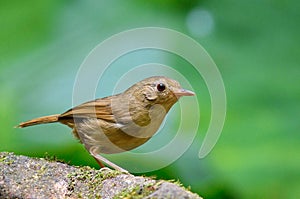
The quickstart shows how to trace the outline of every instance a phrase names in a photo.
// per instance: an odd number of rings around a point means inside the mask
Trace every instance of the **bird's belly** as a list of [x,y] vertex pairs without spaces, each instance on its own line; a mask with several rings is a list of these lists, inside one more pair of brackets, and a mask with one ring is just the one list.
[[79,136],[80,141],[83,143],[88,150],[93,146],[98,146],[99,152],[109,154],[118,153],[128,151],[138,147],[148,141],[156,132],[159,128],[162,122],[163,118],[157,118],[153,120],[150,125],[141,127],[133,123],[129,125],[124,125],[114,124],[108,123],[102,120],[99,120],[95,118],[91,118],[85,120],[80,124],[76,126],[76,130]]
[[105,142],[101,143],[101,152],[104,153],[110,154],[114,153],[118,153],[131,150],[138,147],[148,141],[151,137],[146,138],[142,138],[131,136],[121,131],[117,131],[114,135],[107,136],[110,142]]
[[[157,120],[146,126],[141,127],[135,124],[127,125],[117,129],[113,130],[109,130],[105,132],[106,137],[112,142],[108,144],[107,142],[103,143],[102,142],[103,149],[103,153],[118,153],[124,151],[128,151],[138,147],[146,142],[156,133],[160,126],[162,122],[162,120]],[[118,147],[118,148],[122,150],[114,150],[114,147],[110,147],[111,143]]]

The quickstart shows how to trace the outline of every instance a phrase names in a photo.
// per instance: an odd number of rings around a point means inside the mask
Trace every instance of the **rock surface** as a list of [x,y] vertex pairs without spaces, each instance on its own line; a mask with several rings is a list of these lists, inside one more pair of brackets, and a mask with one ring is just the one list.
[[160,180],[155,180],[151,178],[135,176],[130,174],[125,174],[106,168],[100,170],[96,170],[89,167],[76,167],[72,166],[52,160],[48,160],[41,158],[31,158],[24,156],[17,156],[12,153],[0,152],[0,198],[34,198],[38,199],[53,198],[114,198],[188,198],[202,199],[196,194],[192,193],[176,183]]

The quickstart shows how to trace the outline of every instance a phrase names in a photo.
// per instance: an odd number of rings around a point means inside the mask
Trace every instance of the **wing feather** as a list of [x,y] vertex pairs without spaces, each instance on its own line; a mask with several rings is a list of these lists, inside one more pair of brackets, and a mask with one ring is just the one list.
[[66,120],[70,121],[70,119],[74,120],[74,118],[78,119],[91,118],[95,118],[104,120],[108,122],[115,122],[115,119],[112,113],[111,104],[112,97],[110,96],[111,97],[107,97],[87,102],[77,106],[67,111],[59,116],[59,120],[63,123],[65,123],[62,121]]

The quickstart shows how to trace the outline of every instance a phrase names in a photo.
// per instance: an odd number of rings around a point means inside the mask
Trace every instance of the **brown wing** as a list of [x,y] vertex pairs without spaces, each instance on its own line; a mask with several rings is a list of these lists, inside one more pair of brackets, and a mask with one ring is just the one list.
[[101,119],[110,122],[115,122],[115,119],[112,113],[111,104],[112,96],[104,98],[103,98],[92,101],[87,102],[77,106],[67,111],[59,116],[59,121],[70,126],[69,124],[74,123],[74,119],[95,118]]

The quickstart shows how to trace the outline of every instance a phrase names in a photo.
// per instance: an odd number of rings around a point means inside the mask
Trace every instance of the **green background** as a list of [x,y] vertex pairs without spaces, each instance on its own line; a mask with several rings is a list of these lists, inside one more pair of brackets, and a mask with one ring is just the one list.
[[[18,123],[35,117],[63,112],[72,106],[72,90],[78,68],[88,53],[99,43],[114,34],[133,28],[152,26],[170,28],[186,34],[200,43],[209,53],[219,68],[225,84],[227,97],[227,118],[221,137],[211,153],[203,159],[198,159],[198,151],[208,126],[210,115],[210,105],[209,96],[203,80],[193,77],[193,71],[187,69],[182,72],[191,75],[190,83],[199,85],[196,90],[201,110],[201,121],[198,134],[192,145],[181,158],[166,168],[145,175],[156,175],[159,179],[178,179],[186,186],[191,186],[191,190],[206,198],[300,198],[300,192],[300,121],[300,67],[300,38],[300,3],[296,1],[263,0],[245,1],[179,1],[142,1],[138,0],[124,1],[71,1],[45,0],[11,1],[1,0],[0,8],[0,151],[11,151],[19,154],[43,157],[46,152],[75,165],[88,165],[98,168],[94,161],[77,141],[73,139],[69,128],[59,125],[46,125],[23,129],[13,129]],[[145,63],[158,57],[156,53],[150,52],[133,56],[133,63],[138,56]],[[190,25],[191,15],[197,11],[204,11],[207,15]],[[178,67],[182,61],[172,58],[174,68]],[[108,91],[97,91],[97,97],[108,95]],[[167,119],[178,114],[176,107]],[[171,123],[170,131],[176,130],[176,123]],[[137,167],[142,164],[137,161],[131,163]],[[162,142],[169,140],[162,136]],[[214,24],[207,28],[205,24]],[[160,146],[160,142],[153,146]],[[159,157],[152,162],[159,161]]]

